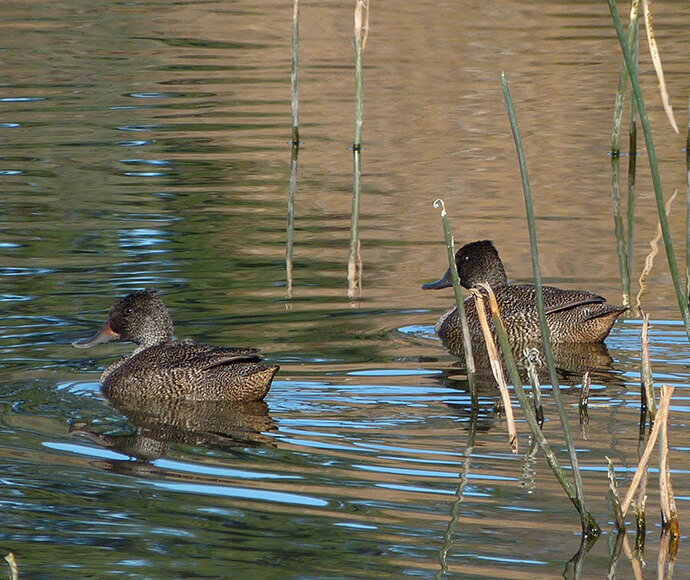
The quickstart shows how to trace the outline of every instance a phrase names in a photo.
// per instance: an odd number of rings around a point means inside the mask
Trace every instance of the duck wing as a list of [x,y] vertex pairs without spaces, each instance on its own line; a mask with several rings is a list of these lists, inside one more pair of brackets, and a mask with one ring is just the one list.
[[184,347],[180,349],[181,360],[178,361],[179,366],[187,366],[201,370],[206,370],[221,366],[238,363],[258,362],[261,360],[260,349],[251,348],[217,347],[210,345],[195,343],[190,341],[179,343]]
[[587,291],[572,290],[565,290],[552,287],[542,287],[545,305],[545,312],[547,315],[567,310],[586,305],[604,303],[607,301],[603,297]]
[[[567,290],[549,286],[542,286],[542,292],[544,300],[545,312],[547,315],[568,310],[586,305],[606,303],[605,298],[592,292],[581,290]],[[536,308],[536,287],[532,284],[517,284],[503,287],[502,289],[508,297],[517,303],[521,303],[530,308]]]
[[191,368],[200,371],[231,364],[257,362],[261,360],[260,350],[253,348],[241,348],[219,347],[187,341],[175,341],[151,347],[139,353],[138,358],[149,361],[153,368],[160,370],[169,369]]

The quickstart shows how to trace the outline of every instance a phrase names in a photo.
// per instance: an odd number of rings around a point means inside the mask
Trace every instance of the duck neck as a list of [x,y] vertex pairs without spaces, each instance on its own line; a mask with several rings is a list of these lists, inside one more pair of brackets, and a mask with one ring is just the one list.
[[139,341],[137,350],[151,347],[170,342],[173,340],[173,330],[171,324],[170,327],[162,328],[157,328],[152,332],[149,333]]
[[502,264],[490,271],[484,282],[488,284],[492,289],[496,289],[507,285],[507,278]]

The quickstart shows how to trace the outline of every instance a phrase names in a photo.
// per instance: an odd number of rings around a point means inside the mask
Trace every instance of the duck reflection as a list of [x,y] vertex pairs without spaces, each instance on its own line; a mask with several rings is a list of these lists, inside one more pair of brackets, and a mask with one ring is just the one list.
[[278,427],[269,414],[267,405],[262,401],[236,403],[225,401],[147,400],[109,401],[112,407],[127,417],[136,429],[133,433],[118,435],[101,435],[83,427],[78,430],[100,444],[124,454],[137,461],[105,460],[96,462],[98,467],[123,473],[142,475],[160,474],[161,470],[149,463],[168,454],[171,445],[183,445],[227,449],[251,446],[274,446],[274,439],[268,433]]
[[[552,352],[559,382],[563,385],[575,386],[581,384],[584,373],[588,372],[592,380],[606,384],[622,383],[613,364],[613,360],[604,342],[597,343],[557,343],[552,345]],[[529,385],[528,368],[531,359],[540,382],[550,384],[550,379],[544,351],[543,343],[533,343],[514,348],[512,352],[524,383]],[[477,384],[480,389],[493,388],[497,385],[491,369],[489,356],[484,343],[479,341],[472,341],[473,356],[475,364]],[[464,352],[452,348],[449,352],[460,359],[453,368],[466,369]],[[447,372],[443,380],[446,386],[458,385],[457,370]],[[510,376],[504,363],[503,368],[506,377]]]

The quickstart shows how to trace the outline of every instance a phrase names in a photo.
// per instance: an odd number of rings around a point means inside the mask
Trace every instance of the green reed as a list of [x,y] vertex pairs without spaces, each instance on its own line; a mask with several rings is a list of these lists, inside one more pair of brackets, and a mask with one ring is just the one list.
[[363,55],[368,33],[368,3],[364,0],[356,0],[354,18],[354,37],[355,57],[354,61],[355,77],[355,122],[353,146],[354,177],[351,228],[348,263],[348,295],[351,300],[361,292],[361,261],[359,231],[359,225],[361,190],[361,159],[364,91]]
[[580,513],[583,533],[598,533],[598,528],[587,510],[584,499],[584,491],[576,451],[560,389],[550,341],[550,335],[546,318],[542,289],[538,250],[535,217],[528,174],[517,119],[505,73],[501,73],[501,80],[513,137],[515,142],[522,181],[526,210],[534,277],[535,291],[546,360],[553,392],[562,426],[572,469],[577,497],[578,501],[576,505]]
[[[614,117],[612,137],[611,153],[613,157],[620,157],[621,132],[622,126],[623,109],[627,87],[628,76],[627,67],[623,63],[619,76],[618,88],[616,96],[614,111]],[[639,0],[633,0],[630,15],[630,20],[628,28],[628,44],[633,52],[637,55],[638,37],[638,12]]]
[[621,279],[621,286],[622,302],[624,307],[629,308],[631,303],[631,272],[629,265],[625,230],[622,217],[620,191],[620,157],[617,155],[612,155],[611,159],[612,173],[612,204],[614,223],[614,228],[617,245],[617,253],[619,261],[619,268]]
[[[627,68],[624,63],[621,68],[615,103],[612,137],[611,153],[612,175],[612,196],[614,223],[620,274],[623,306],[630,307],[633,246],[635,187],[637,116],[635,100],[632,100],[630,110],[629,138],[627,214],[627,227],[624,226],[621,208],[620,185],[620,150],[623,110],[628,80]],[[638,0],[633,0],[630,13],[630,22],[628,28],[628,43],[637,68],[639,47]]]
[[616,5],[615,0],[607,0],[632,86],[632,90],[637,106],[645,140],[659,218],[670,272],[672,277],[674,288],[688,338],[690,339],[690,315],[686,296],[682,288],[666,210],[664,203],[663,192],[659,170],[657,156],[645,103],[634,64],[633,56],[629,47]]
[[441,198],[434,201],[433,207],[441,209],[441,215],[445,241],[448,253],[449,269],[451,273],[458,314],[461,325],[464,351],[473,410],[478,408],[478,395],[476,381],[476,371],[474,359],[470,332],[467,321],[459,276],[457,269],[455,260],[454,241],[450,231],[445,204]]

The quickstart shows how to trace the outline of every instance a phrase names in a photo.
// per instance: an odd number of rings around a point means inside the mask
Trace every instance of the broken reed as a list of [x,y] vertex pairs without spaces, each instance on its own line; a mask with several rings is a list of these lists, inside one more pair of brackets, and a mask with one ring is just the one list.
[[514,454],[518,454],[518,443],[514,417],[508,386],[503,369],[502,360],[492,335],[486,314],[483,296],[480,290],[473,287],[470,291],[474,301],[482,332],[490,362],[492,372],[498,384],[504,410],[509,438],[509,444]]
[[582,495],[576,491],[556,457],[541,429],[534,410],[524,390],[518,368],[513,356],[511,346],[503,323],[495,296],[489,285],[485,284],[478,285],[487,293],[494,326],[504,360],[508,369],[517,396],[528,424],[548,463],[557,479],[563,488],[571,502],[582,516],[583,524],[583,535],[587,537],[597,537],[600,533],[600,529],[591,513],[587,511],[581,499]]

